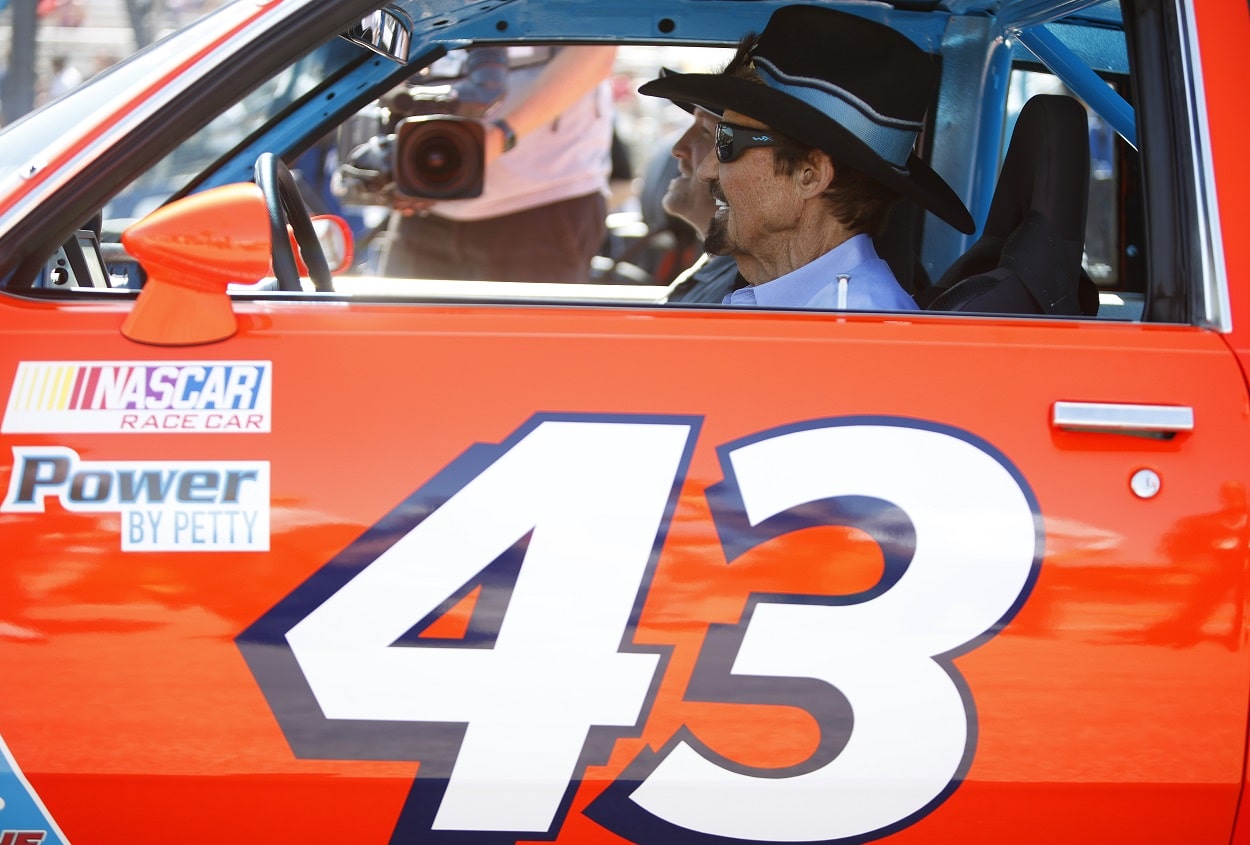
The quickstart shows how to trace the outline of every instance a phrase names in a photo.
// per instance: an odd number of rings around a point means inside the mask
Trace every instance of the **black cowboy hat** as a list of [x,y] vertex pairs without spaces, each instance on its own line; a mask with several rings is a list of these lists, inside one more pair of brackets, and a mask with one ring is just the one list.
[[969,211],[948,184],[912,151],[939,78],[933,59],[904,35],[866,18],[822,7],[798,5],[776,9],[749,54],[763,82],[720,74],[668,74],[642,85],[639,93],[694,105],[719,113],[731,108],[803,144],[818,148],[902,195],[909,196],[961,232],[972,233],[975,229]]
[[[696,107],[712,113],[719,117],[722,115],[723,109],[704,106],[698,106],[689,102],[678,100],[672,100],[673,104],[693,115]],[[665,67],[660,67],[660,79],[680,75],[678,71]]]

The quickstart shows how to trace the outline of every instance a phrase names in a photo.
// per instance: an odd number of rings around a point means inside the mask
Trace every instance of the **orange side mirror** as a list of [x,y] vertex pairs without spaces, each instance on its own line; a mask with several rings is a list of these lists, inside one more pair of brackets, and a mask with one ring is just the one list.
[[184,345],[213,342],[233,335],[238,327],[227,288],[230,283],[254,283],[269,274],[271,259],[268,219],[261,190],[252,183],[235,183],[195,194],[161,207],[128,227],[120,236],[127,252],[140,262],[149,276],[121,330],[131,340],[158,345]]

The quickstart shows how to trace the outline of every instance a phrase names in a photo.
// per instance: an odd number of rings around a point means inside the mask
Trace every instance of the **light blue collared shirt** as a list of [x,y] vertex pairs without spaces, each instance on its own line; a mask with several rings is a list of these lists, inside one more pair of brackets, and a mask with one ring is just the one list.
[[839,310],[893,311],[918,309],[917,304],[900,286],[886,262],[878,256],[868,234],[858,234],[806,265],[771,281],[733,291],[722,302],[735,305],[755,305],[769,307],[802,307]]

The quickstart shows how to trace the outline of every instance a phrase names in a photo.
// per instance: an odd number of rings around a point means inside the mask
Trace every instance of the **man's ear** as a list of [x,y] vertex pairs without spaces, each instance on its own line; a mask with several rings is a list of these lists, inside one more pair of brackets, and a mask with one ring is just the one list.
[[824,193],[831,185],[835,175],[835,169],[832,160],[828,154],[820,150],[812,150],[796,172],[797,185],[803,198],[815,197]]

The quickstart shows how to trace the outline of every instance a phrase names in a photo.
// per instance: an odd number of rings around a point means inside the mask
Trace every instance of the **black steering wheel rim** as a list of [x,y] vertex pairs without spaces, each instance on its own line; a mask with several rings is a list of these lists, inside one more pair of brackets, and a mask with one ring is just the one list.
[[333,291],[331,272],[308,211],[293,177],[281,158],[267,151],[258,157],[254,170],[255,180],[263,195],[270,227],[273,268],[279,291],[301,291],[300,274],[287,230],[289,221],[302,257],[317,291]]

